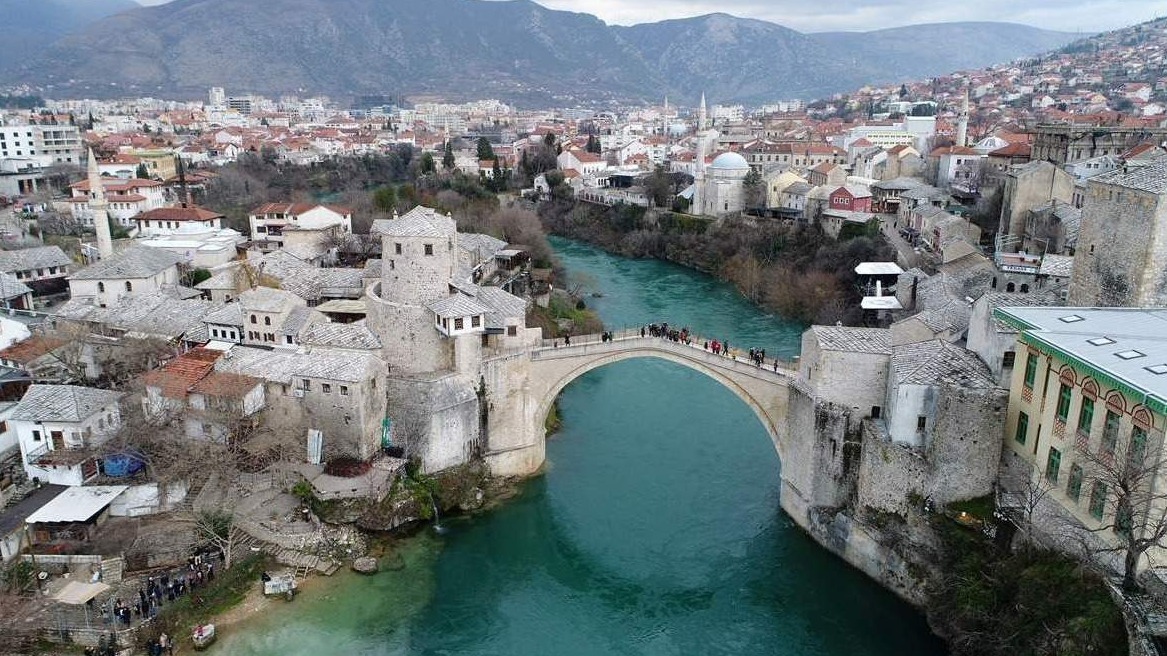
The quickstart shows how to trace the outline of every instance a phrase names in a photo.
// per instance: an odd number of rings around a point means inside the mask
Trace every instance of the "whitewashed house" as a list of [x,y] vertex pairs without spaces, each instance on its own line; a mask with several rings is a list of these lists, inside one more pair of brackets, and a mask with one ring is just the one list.
[[10,420],[17,435],[26,474],[43,482],[70,486],[81,485],[97,476],[99,472],[98,460],[94,449],[119,430],[121,419],[118,403],[122,393],[80,386],[32,384],[12,411]]

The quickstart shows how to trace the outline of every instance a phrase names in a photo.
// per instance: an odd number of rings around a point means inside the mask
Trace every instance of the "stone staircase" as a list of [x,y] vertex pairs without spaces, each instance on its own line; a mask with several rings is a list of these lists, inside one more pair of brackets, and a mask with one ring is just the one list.
[[282,547],[278,545],[267,543],[262,546],[263,551],[273,556],[278,563],[295,568],[298,576],[302,576],[309,571],[316,571],[325,575],[330,576],[340,569],[340,565],[334,561],[294,549]]

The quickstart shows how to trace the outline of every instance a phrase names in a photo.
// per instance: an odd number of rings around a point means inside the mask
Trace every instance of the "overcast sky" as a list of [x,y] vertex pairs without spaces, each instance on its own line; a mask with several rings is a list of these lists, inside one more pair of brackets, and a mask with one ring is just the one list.
[[[930,22],[975,21],[1004,21],[1022,23],[1055,30],[1093,32],[1117,28],[1167,15],[1167,0],[977,0],[972,2],[953,0],[635,0],[537,0],[548,8],[592,13],[608,23],[624,25],[722,12],[774,22],[805,32],[840,30],[867,30]],[[162,4],[170,0],[138,0],[142,5]]]

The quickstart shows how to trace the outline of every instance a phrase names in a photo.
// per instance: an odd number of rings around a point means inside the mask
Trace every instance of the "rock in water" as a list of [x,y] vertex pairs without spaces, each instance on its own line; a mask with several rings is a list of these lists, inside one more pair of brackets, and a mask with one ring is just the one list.
[[351,567],[355,571],[362,574],[373,574],[378,572],[378,564],[376,559],[371,557],[365,556],[354,560]]

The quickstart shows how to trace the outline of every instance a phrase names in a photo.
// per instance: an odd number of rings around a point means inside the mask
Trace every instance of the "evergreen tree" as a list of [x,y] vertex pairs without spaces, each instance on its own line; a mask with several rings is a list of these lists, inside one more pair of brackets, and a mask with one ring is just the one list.
[[443,168],[447,170],[452,170],[455,165],[455,159],[452,148],[451,142],[447,140],[445,147],[445,151],[443,155],[442,162]]
[[478,138],[476,145],[477,151],[477,157],[479,161],[486,161],[495,159],[495,154],[489,140],[484,136]]
[[427,152],[422,155],[420,162],[420,173],[426,175],[434,173],[436,169],[435,161],[432,153]]
[[137,168],[135,174],[138,179],[150,179],[149,171],[145,163],[140,163]]

